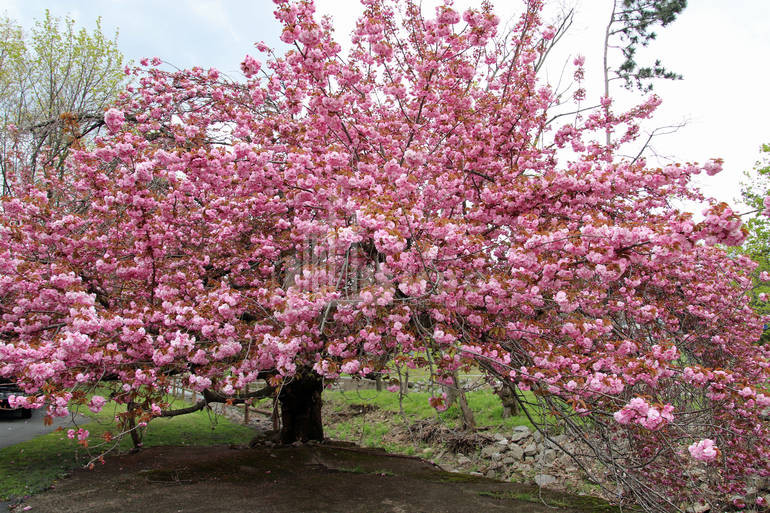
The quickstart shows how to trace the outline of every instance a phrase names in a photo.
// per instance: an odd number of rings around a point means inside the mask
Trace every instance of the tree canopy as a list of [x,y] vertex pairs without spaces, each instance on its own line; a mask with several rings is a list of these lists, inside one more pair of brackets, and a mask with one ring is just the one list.
[[[275,12],[291,50],[280,56],[258,43],[264,62],[247,55],[241,66],[247,81],[234,83],[211,68],[166,72],[150,62],[133,71],[137,81],[103,117],[110,132],[69,156],[67,177],[50,174],[38,182],[11,181],[14,194],[3,196],[0,235],[0,376],[16,376],[29,395],[15,402],[61,415],[86,402],[90,388],[109,379],[110,400],[128,405],[126,429],[173,412],[163,400],[172,376],[181,376],[208,400],[240,400],[243,386],[263,379],[284,404],[284,441],[320,438],[320,381],[381,371],[387,362],[429,367],[437,380],[451,380],[456,369],[473,364],[511,385],[536,422],[538,410],[581,443],[576,461],[601,465],[619,488],[618,501],[631,500],[653,511],[675,510],[688,501],[703,500],[719,506],[745,486],[747,476],[770,472],[768,425],[762,418],[770,363],[766,349],[755,344],[763,325],[746,295],[756,263],[721,248],[742,243],[747,233],[729,206],[712,201],[703,222],[671,206],[675,199],[705,200],[690,182],[694,174],[720,172],[720,162],[652,167],[615,156],[616,149],[638,137],[638,122],[650,116],[661,100],[653,96],[627,111],[617,111],[608,103],[588,114],[560,117],[554,91],[536,77],[535,64],[555,31],[540,22],[541,1],[529,0],[511,33],[501,33],[491,4],[457,13],[448,2],[427,18],[415,3],[367,0],[346,56],[333,36],[330,20],[316,18],[312,1],[277,0]],[[108,398],[96,395],[88,405],[99,410]],[[601,141],[608,129],[618,134],[610,146]],[[539,402],[530,404],[519,392],[529,390]],[[582,61],[575,61],[575,78],[582,79]]]

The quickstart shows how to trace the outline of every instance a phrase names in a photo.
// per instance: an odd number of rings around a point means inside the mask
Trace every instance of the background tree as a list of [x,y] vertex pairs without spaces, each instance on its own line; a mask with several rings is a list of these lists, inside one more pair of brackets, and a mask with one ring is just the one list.
[[[640,66],[636,60],[639,47],[647,47],[658,35],[650,29],[658,25],[665,27],[676,19],[687,4],[687,0],[611,0],[612,10],[605,32],[603,55],[603,70],[604,98],[611,98],[610,85],[611,80],[622,80],[626,89],[637,89],[642,92],[650,92],[653,88],[652,79],[682,79],[681,75],[664,68],[658,58],[652,66]],[[611,62],[610,51],[620,49],[623,61],[616,67]],[[606,131],[605,140],[607,147],[611,144],[612,138],[611,131]],[[604,104],[605,115],[609,115],[609,103]],[[639,153],[640,157],[650,141],[648,140]],[[657,131],[650,135],[650,140]]]
[[[742,200],[750,209],[746,223],[748,230],[748,237],[741,247],[741,251],[751,257],[758,265],[753,275],[755,284],[751,291],[752,305],[756,310],[764,315],[770,315],[770,306],[761,294],[770,294],[770,285],[759,277],[766,272],[770,272],[770,219],[761,213],[766,209],[764,201],[770,191],[770,145],[766,144],[760,148],[761,157],[752,171],[746,171],[741,190]],[[770,331],[764,330],[762,338],[763,343],[770,342]]]
[[13,175],[23,173],[24,179],[34,181],[40,169],[62,173],[69,148],[80,144],[84,138],[92,137],[103,124],[103,113],[109,103],[115,100],[126,81],[123,71],[123,57],[117,46],[117,32],[112,40],[103,35],[99,18],[93,31],[77,28],[72,17],[55,18],[47,10],[44,17],[36,22],[28,34],[14,20],[7,18],[0,20],[0,93],[0,168],[5,183]]
[[[104,116],[109,132],[69,157],[70,176],[17,186],[19,194],[4,198],[0,232],[0,376],[17,376],[30,397],[13,402],[64,416],[68,407],[86,403],[98,411],[107,398],[87,394],[109,377],[110,400],[127,405],[124,428],[131,432],[154,417],[185,414],[213,401],[243,401],[238,391],[261,379],[282,404],[283,441],[322,439],[321,394],[325,381],[381,371],[389,359],[399,366],[426,366],[437,381],[451,385],[458,370],[477,365],[495,379],[516,384],[518,403],[547,436],[563,430],[579,443],[572,455],[594,480],[611,488],[618,502],[633,502],[653,511],[676,511],[700,499],[722,509],[753,475],[770,473],[770,430],[763,416],[770,363],[766,349],[755,345],[763,324],[746,297],[755,265],[747,256],[732,257],[720,245],[740,245],[747,233],[729,207],[713,201],[702,223],[671,206],[679,200],[706,201],[690,182],[694,174],[719,172],[719,162],[654,168],[615,155],[616,148],[637,138],[639,121],[650,116],[660,101],[654,97],[622,113],[608,108],[556,122],[548,113],[558,101],[552,89],[538,82],[536,64],[556,31],[540,24],[541,1],[529,1],[512,32],[498,35],[498,20],[489,4],[459,14],[447,2],[428,18],[414,2],[367,1],[344,59],[328,20],[317,20],[312,1],[277,0],[276,14],[291,50],[279,56],[258,45],[267,55],[265,66],[249,55],[241,63],[247,83],[233,83],[214,70],[136,70],[137,81]],[[165,399],[172,377],[181,375],[204,399],[192,407],[173,411]],[[621,135],[610,146],[600,142],[607,129]],[[442,396],[430,401],[442,409]]]
[[[623,81],[626,88],[648,92],[653,90],[652,79],[682,79],[681,75],[666,69],[658,58],[652,65],[640,65],[636,60],[639,47],[646,47],[658,36],[652,29],[657,26],[665,27],[674,21],[687,5],[687,0],[612,0],[612,13],[605,32],[605,52],[604,56],[605,84],[608,84],[610,72],[614,73],[615,77]],[[608,52],[609,48],[619,48],[624,61],[614,70],[608,61]],[[615,38],[619,39],[621,45],[617,46],[611,42]],[[605,96],[609,96],[609,91],[605,91]]]

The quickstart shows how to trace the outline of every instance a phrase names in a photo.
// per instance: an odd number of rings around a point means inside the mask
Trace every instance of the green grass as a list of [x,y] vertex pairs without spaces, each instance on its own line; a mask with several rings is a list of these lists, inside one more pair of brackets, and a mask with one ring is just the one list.
[[[473,412],[478,427],[497,427],[505,429],[520,425],[533,426],[525,415],[502,418],[503,408],[499,397],[489,390],[477,390],[466,394],[470,406]],[[341,391],[337,390],[326,390],[324,394],[324,400],[332,404],[335,411],[343,411],[352,404],[374,405],[383,410],[399,414],[399,394],[385,391],[367,390]],[[459,407],[455,404],[443,412],[438,412],[429,404],[430,392],[409,392],[403,399],[403,408],[405,416],[409,419],[423,419],[437,416],[449,426],[454,426],[459,422],[461,415]]]
[[[429,448],[428,445],[401,444],[383,441],[384,436],[391,430],[392,423],[411,423],[420,419],[438,418],[448,426],[455,427],[460,423],[461,415],[459,407],[455,405],[443,412],[438,412],[429,404],[430,392],[409,392],[403,399],[404,419],[400,415],[398,393],[372,390],[355,390],[351,391],[325,390],[324,400],[328,407],[337,412],[349,411],[352,405],[372,405],[387,413],[387,418],[381,420],[363,415],[354,416],[331,423],[327,421],[325,428],[326,436],[337,439],[352,441],[368,447],[381,447],[389,452],[412,455]],[[524,414],[502,419],[502,405],[499,397],[490,390],[478,390],[466,394],[478,427],[508,432],[515,426],[524,425],[532,428],[532,424]]]
[[[114,432],[116,428],[112,422],[115,412],[115,408],[106,408],[98,414],[88,414],[93,419],[84,427],[90,431],[90,446],[88,450],[67,438],[65,431],[55,432],[0,450],[0,501],[31,494],[48,488],[54,480],[65,476],[73,469],[81,467],[108,447],[99,445],[102,435],[108,431]],[[253,434],[253,429],[235,424],[221,417],[215,417],[210,412],[200,411],[192,414],[170,418],[155,419],[148,426],[143,441],[144,447],[166,445],[201,446],[234,443],[247,443]],[[127,436],[116,449],[123,452],[132,446]]]
[[484,491],[478,492],[480,496],[485,496],[497,499],[511,499],[544,504],[548,506],[553,507],[576,509],[580,511],[615,513],[621,513],[625,511],[631,513],[639,513],[640,509],[626,506],[625,508],[612,505],[601,499],[595,497],[571,495],[549,490],[544,490],[532,489],[530,490],[521,490],[501,492],[499,491]]

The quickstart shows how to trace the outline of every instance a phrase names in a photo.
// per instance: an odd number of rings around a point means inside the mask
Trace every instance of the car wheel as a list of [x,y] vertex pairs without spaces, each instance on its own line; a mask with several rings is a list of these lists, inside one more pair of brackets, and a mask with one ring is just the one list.
[[32,414],[32,410],[28,408],[25,408],[21,409],[22,418],[27,419],[31,418]]

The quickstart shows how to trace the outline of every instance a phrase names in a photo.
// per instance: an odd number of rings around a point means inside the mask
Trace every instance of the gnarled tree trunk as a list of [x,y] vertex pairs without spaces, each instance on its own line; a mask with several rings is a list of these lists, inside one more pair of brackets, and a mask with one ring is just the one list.
[[311,440],[322,441],[324,437],[322,421],[322,397],[323,383],[321,377],[311,371],[298,372],[298,373],[283,385],[278,398],[281,405],[281,417],[282,421],[281,434],[281,441],[286,444],[298,441],[306,441]]
[[502,383],[495,388],[495,393],[500,397],[503,408],[502,418],[507,418],[513,416],[517,416],[519,413],[519,406],[514,389],[512,384]]

